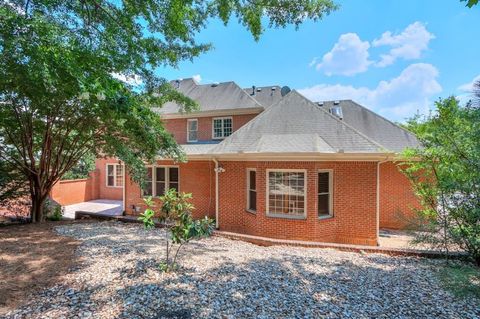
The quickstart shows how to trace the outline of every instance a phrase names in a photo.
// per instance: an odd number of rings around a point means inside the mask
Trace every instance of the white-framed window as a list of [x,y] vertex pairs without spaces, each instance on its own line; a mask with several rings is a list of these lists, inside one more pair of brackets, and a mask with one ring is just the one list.
[[197,142],[198,140],[198,119],[188,119],[187,122],[187,142]]
[[275,217],[300,218],[306,218],[306,170],[289,170],[273,169],[267,171],[267,215]]
[[256,177],[256,170],[254,169],[249,168],[248,170],[247,168],[247,210],[251,212],[256,212],[257,208],[257,198]]
[[124,169],[123,164],[113,163],[111,164],[106,164],[106,186],[109,187],[123,187],[124,175]]
[[220,118],[213,118],[212,127],[212,133],[213,139],[222,139],[227,137],[231,135],[233,130],[233,122],[232,117],[222,117]]
[[145,186],[142,191],[143,196],[156,196],[154,197],[162,196],[166,190],[173,188],[179,191],[179,168],[176,166],[148,166],[147,169],[147,174],[145,182]]
[[319,170],[317,178],[317,192],[318,190],[317,199],[317,210],[319,218],[325,218],[333,216],[333,170]]

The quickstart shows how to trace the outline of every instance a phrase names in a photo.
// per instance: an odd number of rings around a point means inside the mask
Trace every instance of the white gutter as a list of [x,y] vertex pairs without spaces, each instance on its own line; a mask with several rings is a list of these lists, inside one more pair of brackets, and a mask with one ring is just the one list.
[[218,161],[214,158],[212,159],[215,164],[215,170],[214,168],[215,174],[215,226],[217,230],[219,227],[219,187],[218,183],[219,179],[218,177],[219,171]]
[[384,163],[388,161],[387,158],[385,159],[377,162],[377,173],[376,202],[376,228],[377,246],[378,244],[379,235],[380,217],[380,164]]

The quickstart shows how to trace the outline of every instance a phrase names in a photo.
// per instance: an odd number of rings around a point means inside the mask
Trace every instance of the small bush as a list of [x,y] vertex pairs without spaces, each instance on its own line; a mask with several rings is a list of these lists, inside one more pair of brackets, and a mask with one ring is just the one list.
[[51,213],[47,214],[47,220],[54,221],[59,221],[62,219],[63,215],[62,207],[60,205],[56,205],[50,212]]

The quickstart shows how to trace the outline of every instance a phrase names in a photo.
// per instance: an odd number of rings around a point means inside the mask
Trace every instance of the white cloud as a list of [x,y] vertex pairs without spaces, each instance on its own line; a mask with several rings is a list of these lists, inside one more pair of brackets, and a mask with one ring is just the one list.
[[200,74],[197,74],[192,76],[193,80],[197,83],[199,83],[203,80],[202,79]]
[[479,75],[472,79],[472,81],[461,85],[456,89],[461,93],[456,96],[460,101],[461,103],[465,103],[472,99],[472,95],[473,91],[474,91],[473,86],[475,82],[480,81],[480,73]]
[[[331,51],[327,52],[323,57],[320,63],[316,64],[316,70],[322,70],[327,76],[336,75],[336,74],[350,76],[366,71],[372,62],[369,59],[369,54],[368,50],[370,47],[369,41],[362,41],[356,33],[347,33],[341,35]],[[316,63],[316,58],[310,64],[312,65]]]
[[397,59],[401,58],[406,60],[419,59],[423,51],[427,50],[430,41],[436,37],[428,31],[423,23],[417,21],[409,25],[399,34],[394,34],[390,31],[384,32],[379,39],[375,39],[372,43],[373,47],[387,46],[391,47],[390,51],[386,54],[381,54],[381,60],[374,65],[380,67],[384,67],[393,64]]
[[320,57],[314,57],[310,63],[309,62],[309,67],[311,67],[316,66],[317,62],[319,58]]
[[111,75],[115,78],[127,84],[134,86],[138,86],[142,84],[143,82],[140,76],[135,74],[133,75],[128,75],[117,73],[112,73]]
[[366,87],[357,87],[339,84],[333,85],[322,84],[298,90],[302,94],[314,101],[336,100],[343,99],[351,99],[371,109],[392,120],[401,120],[411,117],[417,112],[426,113],[431,105],[431,98],[442,90],[441,86],[437,81],[439,72],[432,64],[418,63],[409,66],[402,71],[400,75],[388,81],[382,81],[373,89]]

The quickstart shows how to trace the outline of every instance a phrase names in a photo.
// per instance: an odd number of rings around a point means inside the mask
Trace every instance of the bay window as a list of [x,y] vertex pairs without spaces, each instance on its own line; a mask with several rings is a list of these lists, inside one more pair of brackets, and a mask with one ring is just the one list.
[[282,217],[301,218],[306,218],[306,170],[267,170],[267,215]]

